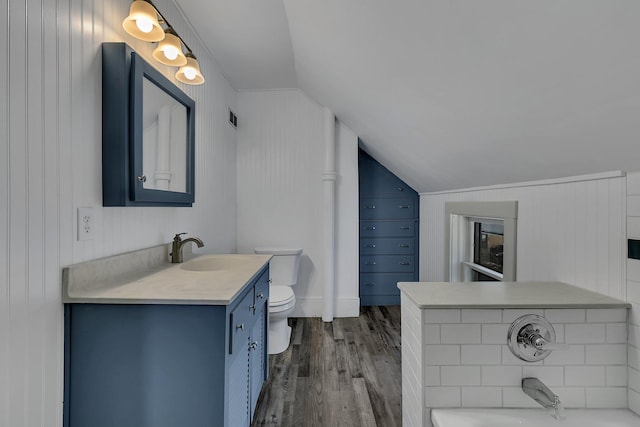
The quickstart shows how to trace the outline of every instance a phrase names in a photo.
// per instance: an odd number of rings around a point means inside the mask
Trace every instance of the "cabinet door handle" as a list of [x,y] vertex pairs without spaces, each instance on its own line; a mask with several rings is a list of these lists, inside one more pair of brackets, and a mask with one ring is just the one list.
[[400,191],[404,191],[404,188],[400,187],[397,187],[397,190]]
[[402,209],[408,209],[411,207],[407,205],[398,205],[397,208]]
[[376,227],[374,226],[365,226],[364,229],[367,230],[376,230]]
[[376,209],[376,206],[374,205],[365,205],[365,209]]
[[264,294],[260,293],[255,296],[260,299],[264,299]]
[[410,230],[411,228],[407,226],[404,226],[399,228],[402,230]]
[[376,262],[368,261],[369,262],[365,262],[365,265],[376,265]]
[[377,246],[374,244],[370,244],[365,246],[368,248],[374,248]]
[[249,349],[253,349],[254,350],[257,348],[258,344],[258,342],[256,341],[254,341],[249,344]]
[[399,265],[407,266],[412,264],[409,262],[400,262]]
[[411,245],[404,244],[400,244],[399,247],[402,248],[409,248],[410,246]]
[[245,329],[245,327],[244,323],[240,323],[242,324],[236,324],[236,329],[243,330]]

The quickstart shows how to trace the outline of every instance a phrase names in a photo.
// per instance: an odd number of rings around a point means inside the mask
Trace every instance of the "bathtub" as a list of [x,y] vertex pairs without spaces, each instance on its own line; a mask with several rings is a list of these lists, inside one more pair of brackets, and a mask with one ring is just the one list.
[[558,421],[551,417],[546,410],[542,409],[432,409],[431,418],[435,427],[544,427],[548,426],[571,427],[640,427],[640,417],[628,410],[622,409],[566,409],[566,419]]

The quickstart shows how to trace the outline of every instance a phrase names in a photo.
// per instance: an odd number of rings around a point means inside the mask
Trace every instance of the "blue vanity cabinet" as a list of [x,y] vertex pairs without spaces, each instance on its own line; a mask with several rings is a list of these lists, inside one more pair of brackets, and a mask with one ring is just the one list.
[[363,150],[359,150],[359,211],[360,227],[359,231],[360,241],[359,267],[360,273],[360,297],[361,305],[387,305],[400,303],[400,291],[396,286],[398,282],[418,280],[419,195],[413,189],[374,159]]
[[202,427],[236,427],[249,426],[259,392],[267,376],[267,334],[268,266],[264,267],[229,305],[129,304],[93,304],[77,303],[65,305],[65,366],[64,427]]

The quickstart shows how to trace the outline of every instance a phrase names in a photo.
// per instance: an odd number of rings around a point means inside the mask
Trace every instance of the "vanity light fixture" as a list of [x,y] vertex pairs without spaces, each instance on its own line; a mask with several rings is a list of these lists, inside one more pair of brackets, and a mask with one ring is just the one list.
[[178,70],[175,77],[178,81],[188,84],[197,85],[203,84],[205,80],[200,70],[199,65],[197,60],[193,54],[189,52],[186,56],[187,63]]
[[[134,0],[131,5],[129,14],[124,20],[122,25],[126,32],[137,39],[150,42],[160,42],[153,52],[153,58],[159,62],[166,65],[180,67],[175,76],[177,80],[185,84],[198,85],[203,84],[205,80],[201,72],[197,59],[189,47],[150,0]],[[188,53],[183,52],[183,44]],[[167,27],[163,29],[162,25]]]

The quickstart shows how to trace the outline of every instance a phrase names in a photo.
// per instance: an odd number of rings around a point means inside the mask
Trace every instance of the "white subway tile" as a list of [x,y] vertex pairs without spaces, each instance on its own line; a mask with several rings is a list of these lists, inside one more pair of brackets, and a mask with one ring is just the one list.
[[511,323],[518,318],[525,315],[531,314],[535,314],[543,316],[543,309],[503,309],[503,316],[502,323]]
[[424,345],[424,356],[425,364],[429,366],[440,365],[460,365],[460,345]]
[[501,346],[497,345],[461,345],[461,364],[486,365],[498,365],[502,363],[501,353]]
[[507,340],[507,334],[509,325],[505,324],[482,324],[482,344],[506,344]]
[[629,216],[631,217],[627,217],[627,238],[632,239],[640,239],[640,217],[633,217]]
[[424,323],[460,323],[460,309],[425,309],[421,312],[423,313],[423,319]]
[[549,387],[560,386],[564,386],[564,367],[560,366],[523,366],[522,378],[531,377],[537,378],[547,385]]
[[627,345],[623,344],[592,344],[586,346],[586,364],[591,365],[623,365],[627,364]]
[[633,346],[638,347],[640,347],[640,326],[634,325],[629,325],[628,328],[628,343]]
[[440,337],[440,324],[423,324],[424,336],[423,334],[424,340],[424,344],[441,344]]
[[579,323],[585,321],[585,309],[544,309],[544,317],[555,326],[556,323]]
[[625,366],[606,366],[606,386],[627,386],[628,381],[627,380],[628,368]]
[[627,279],[633,281],[637,283],[640,282],[640,260],[633,259],[629,258],[627,258]]
[[605,373],[605,366],[565,366],[565,386],[606,386]]
[[632,346],[628,346],[628,354],[627,352],[628,360],[628,366],[629,366],[635,369],[640,370],[640,349],[636,347]]
[[555,387],[551,390],[558,395],[562,403],[565,408],[582,408],[586,407],[585,387]]
[[628,408],[627,393],[627,387],[586,387],[586,406],[589,408]]
[[640,393],[640,371],[634,368],[629,367],[628,370],[628,385],[630,389]]
[[472,344],[481,342],[481,325],[477,324],[441,324],[441,344]]
[[[628,276],[627,285],[627,301],[633,303],[640,304],[640,282],[636,280],[632,280],[631,276]],[[640,260],[633,260],[636,261],[640,264]],[[632,260],[628,260],[628,263]],[[636,321],[635,323],[640,323]],[[636,315],[637,318],[637,312]]]
[[627,343],[627,323],[606,323],[606,343]]
[[516,387],[502,387],[503,395],[503,406],[509,408],[538,408],[540,407],[538,403],[522,391],[521,386]]
[[[630,290],[631,289],[627,288],[627,298],[628,302],[632,305],[631,309],[629,310],[628,323],[635,325],[640,325],[640,301],[636,302],[632,301],[632,297],[630,294]],[[640,287],[638,287],[638,298],[640,298]]]
[[565,324],[565,332],[564,341],[569,344],[581,344],[602,343],[606,343],[605,327],[604,323],[582,323],[578,324]]
[[502,407],[502,387],[462,387],[462,407]]
[[424,366],[424,378],[425,386],[437,386],[441,385],[440,374],[440,366]]
[[502,354],[502,365],[521,365],[525,366],[536,365],[542,365],[543,363],[542,361],[536,362],[530,362],[524,361],[516,357],[510,350],[506,345],[501,346]]
[[585,345],[571,345],[568,350],[554,351],[544,360],[544,365],[583,365],[585,362]]
[[477,385],[481,385],[481,370],[479,366],[441,366],[441,385],[446,386]]
[[463,309],[461,312],[461,318],[462,323],[502,323],[502,310],[498,309]]
[[630,194],[627,198],[627,216],[635,217],[640,216],[640,196],[638,195]]
[[621,308],[615,309],[587,309],[586,315],[587,317],[587,322],[627,322],[627,308]]
[[640,392],[637,392],[633,390],[629,390],[628,395],[628,399],[629,409],[639,415],[640,415]]
[[430,408],[451,407],[461,407],[461,391],[459,387],[425,387],[425,406]]
[[482,386],[520,386],[522,375],[522,366],[500,366],[482,366],[481,372],[482,376]]

